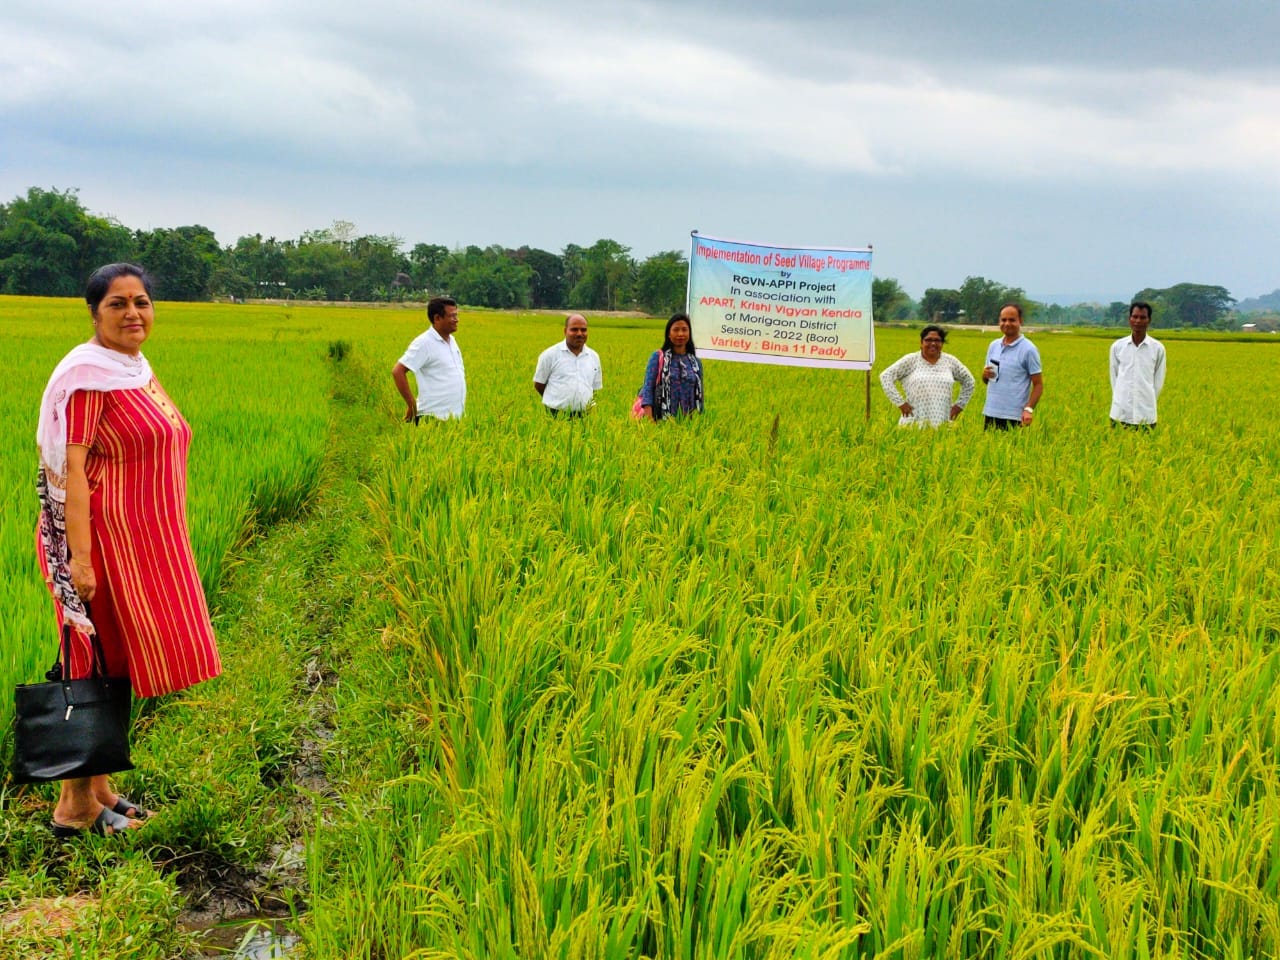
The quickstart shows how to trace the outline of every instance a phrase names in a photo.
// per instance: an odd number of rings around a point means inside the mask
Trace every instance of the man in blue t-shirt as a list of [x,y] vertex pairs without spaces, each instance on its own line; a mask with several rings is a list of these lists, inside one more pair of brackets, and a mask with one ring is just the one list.
[[1021,334],[1023,314],[1020,304],[1010,302],[1002,306],[999,317],[999,325],[1003,336],[988,347],[982,378],[988,389],[984,410],[984,428],[1001,430],[1030,425],[1043,391],[1042,367],[1038,351],[1034,345]]

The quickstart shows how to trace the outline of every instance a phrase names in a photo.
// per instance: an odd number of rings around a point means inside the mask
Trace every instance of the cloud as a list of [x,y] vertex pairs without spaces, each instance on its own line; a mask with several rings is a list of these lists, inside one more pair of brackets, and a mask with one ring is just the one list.
[[[868,9],[821,2],[804,5],[785,18],[766,17],[774,8],[750,3],[734,17],[705,2],[677,17],[662,3],[587,8],[574,2],[326,5],[149,7],[145,31],[113,18],[94,30],[73,30],[76,4],[46,15],[22,0],[0,70],[0,103],[12,127],[77,146],[172,153],[196,151],[243,161],[386,171],[540,167],[585,170],[600,163],[633,175],[650,166],[757,169],[762,166],[892,176],[936,170],[983,178],[1044,178],[1227,172],[1273,184],[1280,73],[1205,77],[1189,69],[1140,61],[1083,70],[1049,58],[1005,56],[997,35],[1026,19],[1016,4],[979,20],[962,7],[926,17],[916,5]],[[901,20],[916,15],[923,35],[954,26],[946,58],[907,54],[877,37],[910,35]],[[1069,36],[1088,30],[1088,4],[1059,24]],[[971,50],[977,36],[997,32],[982,51]],[[1043,23],[1028,45],[1046,46]]]
[[[614,235],[643,252],[682,244],[688,227],[789,242],[882,244],[883,262],[932,286],[978,272],[1015,284],[1063,289],[1072,281],[1052,278],[1086,237],[1094,270],[1113,269],[1127,224],[1154,211],[1169,236],[1196,235],[1250,285],[1266,271],[1254,262],[1280,214],[1280,76],[1271,47],[1280,30],[1280,5],[1270,1],[1037,4],[1000,0],[864,5],[815,0],[784,8],[757,0],[636,0],[608,5],[580,0],[369,1],[354,4],[221,0],[193,6],[147,0],[120,17],[84,0],[10,0],[0,11],[0,188],[11,196],[33,185],[81,186],[86,205],[140,227],[206,222],[225,240],[258,231],[283,235],[345,217],[367,230],[451,243],[533,242],[550,247]],[[1157,254],[1123,250],[1129,274]],[[1171,247],[1158,255],[1173,273],[1185,253]],[[1021,234],[1010,233],[1008,210],[1019,212]]]
[[713,151],[719,164],[751,166],[767,158],[796,168],[890,176],[942,170],[985,179],[1067,179],[1231,172],[1274,183],[1280,82],[1236,78],[1214,79],[1163,69],[1071,71],[1063,67],[995,66],[981,73],[868,54],[851,78],[821,80],[793,72],[792,62],[761,59],[671,35],[628,35],[624,44],[616,34],[574,27],[580,51],[570,58],[552,54],[564,41],[526,52],[525,65],[553,103],[571,103],[597,117],[628,117],[669,131],[672,148]]
[[[784,6],[773,0],[647,0],[597,9],[591,18],[611,17],[622,23],[662,21],[690,24],[690,29],[721,38],[725,45],[758,51],[760,56],[791,60],[815,71],[858,51],[876,51],[888,57],[914,59],[941,67],[950,64],[1126,68],[1169,68],[1199,73],[1275,71],[1274,38],[1280,34],[1280,7],[1270,0],[1081,0],[1070,3],[1039,3],[1016,0],[897,0],[893,3],[862,4],[839,0],[809,0]],[[565,0],[525,0],[547,11],[564,10]]]

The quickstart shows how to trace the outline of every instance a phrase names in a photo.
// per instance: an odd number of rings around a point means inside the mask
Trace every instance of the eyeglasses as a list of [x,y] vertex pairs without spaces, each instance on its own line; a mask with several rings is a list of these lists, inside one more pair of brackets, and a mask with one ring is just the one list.
[[922,342],[926,344],[935,344],[940,345],[944,342],[940,339],[934,338],[925,338]]

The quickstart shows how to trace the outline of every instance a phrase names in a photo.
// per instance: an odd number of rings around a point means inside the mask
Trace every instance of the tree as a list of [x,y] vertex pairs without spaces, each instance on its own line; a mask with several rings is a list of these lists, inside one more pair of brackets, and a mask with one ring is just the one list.
[[1053,325],[1063,325],[1069,321],[1069,313],[1067,308],[1055,303],[1044,306],[1044,321]]
[[1009,302],[1019,303],[1024,309],[1024,319],[1029,319],[1034,310],[1034,305],[1028,301],[1024,291],[1020,288],[1006,286],[998,282],[978,276],[966,278],[959,291],[960,306],[965,315],[965,322],[977,324],[994,324],[998,319],[1002,305]]
[[537,308],[563,308],[565,304],[565,291],[564,262],[560,256],[545,250],[523,246],[514,252],[514,259],[530,268],[530,306]]
[[370,235],[356,238],[343,244],[351,260],[350,269],[351,284],[348,294],[354,299],[363,300],[388,299],[399,275],[406,272],[411,266],[409,259],[400,252],[403,242],[399,237]]
[[26,195],[0,207],[0,293],[57,296],[75,296],[80,294],[90,273],[102,264],[135,258],[133,239],[128,229],[113,220],[90,215],[81,204],[75,190],[44,190],[32,186]]
[[257,290],[256,286],[248,277],[236,270],[228,250],[224,256],[222,265],[216,268],[211,276],[209,286],[212,296],[228,296],[236,300],[244,300],[256,294]]
[[334,244],[340,247],[345,247],[355,239],[356,233],[356,227],[353,222],[342,220],[334,220],[329,227],[305,231],[299,239],[299,245],[307,243],[323,243]]
[[561,255],[561,259],[563,267],[563,284],[566,292],[571,292],[582,279],[585,268],[585,250],[581,247],[573,243],[566,245]]
[[650,314],[658,316],[669,315],[684,309],[687,295],[689,265],[682,252],[673,250],[658,253],[646,259],[636,270],[635,295],[640,305]]
[[148,232],[139,231],[136,235],[138,258],[154,279],[156,299],[188,301],[207,299],[211,292],[211,282],[214,272],[222,264],[222,252],[212,231],[201,224],[170,229],[161,228]]
[[319,231],[304,234],[297,244],[287,249],[288,265],[287,286],[305,299],[342,300],[348,296],[352,286],[353,261],[348,252],[339,244],[327,239],[327,232]]
[[415,285],[419,290],[433,292],[440,288],[438,275],[441,266],[449,255],[448,247],[437,244],[418,243],[414,245],[409,255],[410,267],[409,271]]
[[582,270],[580,278],[570,291],[569,299],[571,306],[601,310],[614,310],[631,301],[635,262],[629,255],[631,249],[611,239],[601,239],[582,253]]
[[1129,304],[1121,301],[1112,301],[1106,310],[1105,319],[1106,324],[1110,326],[1124,326],[1126,322],[1129,312]]
[[959,292],[951,289],[927,288],[920,302],[920,313],[925,322],[940,323],[955,323],[961,314],[961,304]]
[[1085,302],[1068,305],[1053,303],[1046,304],[1027,300],[1023,305],[1025,319],[1034,316],[1043,322],[1057,326],[1072,326],[1077,325],[1098,326],[1105,325],[1107,309],[1103,304]]
[[895,278],[874,278],[872,286],[873,318],[881,322],[905,320],[909,317],[911,308],[911,299]]
[[249,292],[243,295],[277,299],[288,294],[289,255],[293,244],[288,241],[281,243],[273,237],[264,240],[261,234],[250,236],[243,236],[224,254],[224,269],[216,272],[211,284],[213,292],[241,296],[235,289],[244,289],[243,283],[249,284]]
[[324,233],[330,241],[344,246],[349,245],[356,239],[357,234],[356,225],[350,221],[338,219],[333,221]]
[[461,251],[453,251],[441,266],[440,277],[444,289],[460,301],[471,305],[504,308],[529,306],[531,269],[526,265],[516,262],[501,246],[495,245],[485,248],[472,245]]
[[349,221],[336,220],[327,228],[304,232],[297,244],[286,251],[289,264],[288,286],[306,298],[371,300],[391,298],[404,284],[403,278],[414,266],[413,260],[402,253],[403,240],[397,236],[356,235],[356,226]]
[[1133,299],[1151,303],[1153,307],[1153,325],[1179,327],[1218,328],[1230,326],[1227,315],[1234,300],[1225,287],[1187,283],[1181,283],[1165,289],[1147,288],[1138,292]]
[[1071,325],[1080,325],[1099,326],[1106,325],[1109,308],[1097,303],[1078,303],[1061,308],[1065,311],[1060,320],[1052,317],[1056,304],[1048,308],[1050,322]]

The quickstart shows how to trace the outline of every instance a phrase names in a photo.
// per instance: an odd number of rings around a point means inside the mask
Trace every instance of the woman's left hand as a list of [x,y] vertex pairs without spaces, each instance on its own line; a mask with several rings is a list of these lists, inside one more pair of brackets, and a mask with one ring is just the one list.
[[957,404],[953,404],[950,410],[950,419],[954,421],[962,413],[964,408]]
[[72,558],[69,565],[72,584],[80,598],[85,601],[92,601],[96,591],[96,577],[92,565],[76,558]]

